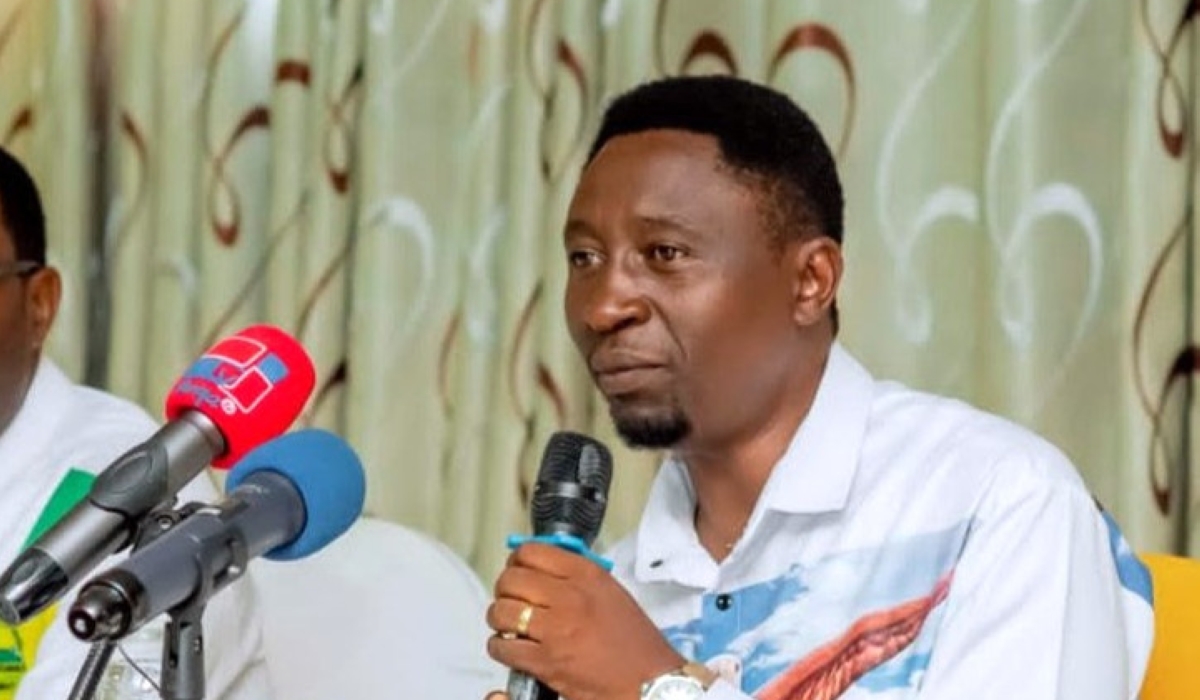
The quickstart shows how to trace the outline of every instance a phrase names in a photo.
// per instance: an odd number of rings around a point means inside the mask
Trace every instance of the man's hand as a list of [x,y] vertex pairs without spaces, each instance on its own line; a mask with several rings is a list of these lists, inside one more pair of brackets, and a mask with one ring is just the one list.
[[[487,611],[487,624],[498,633],[488,640],[488,654],[498,662],[531,675],[571,700],[637,700],[641,685],[649,679],[683,665],[687,661],[674,650],[625,589],[610,574],[588,559],[552,546],[534,542],[523,545],[513,553],[495,585],[496,598]],[[501,694],[492,694],[488,700],[506,698]]]

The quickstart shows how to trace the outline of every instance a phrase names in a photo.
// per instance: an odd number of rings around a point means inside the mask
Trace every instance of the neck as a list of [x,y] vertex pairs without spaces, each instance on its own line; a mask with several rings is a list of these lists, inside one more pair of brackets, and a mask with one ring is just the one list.
[[695,436],[675,452],[687,466],[696,497],[695,527],[700,542],[718,562],[726,556],[740,537],[775,466],[785,453],[811,407],[816,395],[828,356],[826,352],[817,357],[808,370],[796,372],[799,380],[790,383],[777,404],[770,406],[766,416],[753,419],[745,430],[728,439],[706,442]]
[[720,453],[679,453],[687,466],[696,497],[695,527],[700,543],[720,562],[729,552],[740,537],[776,464],[786,450],[795,429],[785,435],[783,430],[762,435],[760,439]]

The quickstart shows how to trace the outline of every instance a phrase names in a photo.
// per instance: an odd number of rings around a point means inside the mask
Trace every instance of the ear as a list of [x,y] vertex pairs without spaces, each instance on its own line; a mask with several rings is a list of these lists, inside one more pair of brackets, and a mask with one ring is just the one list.
[[813,326],[827,318],[833,305],[843,272],[843,260],[840,244],[827,236],[814,236],[795,241],[788,246],[788,253],[794,269],[793,298],[793,319],[800,326]]
[[26,295],[27,315],[30,320],[30,338],[35,350],[41,349],[56,316],[61,297],[61,279],[57,270],[52,267],[45,267],[33,274],[26,282]]

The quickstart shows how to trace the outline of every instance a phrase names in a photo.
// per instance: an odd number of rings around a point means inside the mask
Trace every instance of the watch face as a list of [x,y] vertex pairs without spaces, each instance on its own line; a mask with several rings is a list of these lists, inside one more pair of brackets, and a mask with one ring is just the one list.
[[704,696],[704,690],[699,681],[687,676],[669,676],[657,680],[644,700],[696,700]]

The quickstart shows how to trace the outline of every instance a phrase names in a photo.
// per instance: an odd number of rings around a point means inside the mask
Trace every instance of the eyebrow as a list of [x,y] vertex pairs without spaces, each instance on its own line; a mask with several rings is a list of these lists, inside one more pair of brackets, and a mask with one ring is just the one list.
[[585,235],[591,235],[594,231],[593,227],[583,220],[577,219],[568,219],[564,226],[562,234],[565,241],[571,234]]
[[[683,218],[667,214],[659,214],[657,215],[636,215],[635,219],[639,229],[668,229],[681,231],[698,236],[703,234],[699,228]],[[573,234],[582,235],[592,235],[595,231],[594,227],[582,219],[573,218],[566,221],[563,230],[563,237],[565,238]]]

